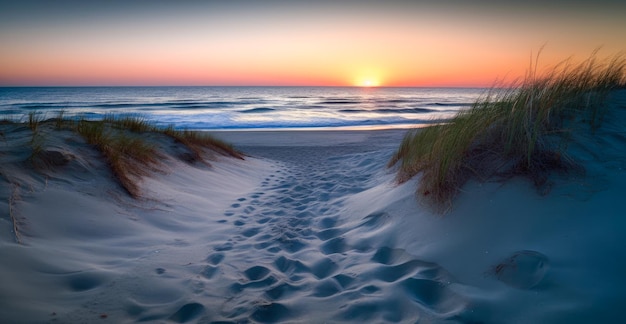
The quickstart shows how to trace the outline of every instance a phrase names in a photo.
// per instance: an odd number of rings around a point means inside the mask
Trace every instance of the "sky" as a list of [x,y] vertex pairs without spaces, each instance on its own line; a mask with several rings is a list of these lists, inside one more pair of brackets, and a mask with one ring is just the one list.
[[477,1],[444,0],[438,1],[296,1],[141,1],[71,1],[67,0],[43,1],[0,1],[0,86],[69,86],[178,85],[261,86],[447,86],[454,87],[491,86],[498,80],[511,80],[522,75],[540,48],[539,65],[548,67],[569,58],[574,61],[585,59],[598,47],[600,56],[610,56],[626,50],[626,1],[487,0]]

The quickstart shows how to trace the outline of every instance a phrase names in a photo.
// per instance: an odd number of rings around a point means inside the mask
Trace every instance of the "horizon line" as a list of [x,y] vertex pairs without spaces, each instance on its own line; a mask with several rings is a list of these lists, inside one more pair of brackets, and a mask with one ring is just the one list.
[[188,87],[220,87],[224,88],[231,87],[256,87],[260,88],[283,87],[302,88],[306,87],[313,88],[360,88],[365,89],[388,88],[489,88],[493,86],[463,85],[443,85],[439,86],[435,85],[395,86],[364,86],[342,85],[0,85],[0,88],[134,88],[145,88]]

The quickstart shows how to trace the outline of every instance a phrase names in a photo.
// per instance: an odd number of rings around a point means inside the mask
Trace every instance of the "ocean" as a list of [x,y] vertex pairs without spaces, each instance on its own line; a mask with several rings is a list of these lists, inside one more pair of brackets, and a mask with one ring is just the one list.
[[378,129],[411,127],[442,122],[450,118],[460,110],[468,107],[487,90],[483,88],[389,88],[327,87],[20,87],[12,88],[0,88],[0,119],[23,120],[29,113],[35,112],[45,118],[53,118],[63,111],[66,117],[98,120],[107,114],[140,116],[162,126],[173,125],[179,129],[206,130],[303,129],[345,128],[350,129]]

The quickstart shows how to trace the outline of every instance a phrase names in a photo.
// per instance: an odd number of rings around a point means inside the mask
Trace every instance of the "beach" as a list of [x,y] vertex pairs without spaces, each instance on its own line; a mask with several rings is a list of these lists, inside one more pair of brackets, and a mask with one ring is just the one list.
[[626,1],[565,2],[511,1],[133,1],[24,1],[3,1],[0,10],[0,324],[80,323],[317,324],[405,323],[446,324],[626,323],[626,168]]
[[6,323],[135,322],[207,323],[212,322],[296,322],[301,323],[382,322],[507,323],[617,321],[626,319],[620,309],[626,287],[623,237],[626,209],[620,200],[626,190],[626,140],[624,132],[626,97],[622,89],[609,98],[613,108],[600,135],[577,134],[571,149],[585,167],[585,174],[555,175],[549,192],[541,194],[525,179],[512,179],[506,182],[468,183],[447,215],[437,214],[414,198],[419,176],[398,186],[394,170],[385,166],[407,130],[339,131],[216,132],[212,135],[227,141],[248,155],[244,160],[216,156],[208,165],[187,163],[165,155],[162,168],[141,180],[142,197],[134,200],[122,191],[97,153],[72,132],[52,132],[44,137],[47,150],[61,152],[70,161],[36,171],[28,166],[24,145],[31,139],[25,126],[2,125],[2,236],[0,246],[2,287],[0,316]]

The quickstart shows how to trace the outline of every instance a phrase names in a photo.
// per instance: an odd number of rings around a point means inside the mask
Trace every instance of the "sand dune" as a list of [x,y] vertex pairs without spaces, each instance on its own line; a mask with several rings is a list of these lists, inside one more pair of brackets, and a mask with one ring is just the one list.
[[[163,171],[154,173],[141,182],[143,198],[135,201],[123,192],[95,151],[69,132],[46,136],[46,148],[72,158],[68,162],[36,172],[27,162],[28,129],[3,124],[0,151],[2,170],[0,206],[4,211],[1,218],[0,275],[2,279],[0,320],[17,323],[136,322],[195,323],[226,322],[371,323],[390,322],[576,323],[626,321],[621,306],[626,297],[624,230],[626,210],[622,201],[626,186],[626,95],[623,90],[610,97],[613,108],[598,133],[575,132],[570,151],[586,169],[584,174],[553,175],[551,190],[540,195],[527,180],[513,179],[505,183],[468,183],[451,212],[441,217],[418,203],[414,195],[419,177],[398,186],[394,182],[395,172],[384,167],[402,137],[404,131],[226,132],[216,134],[250,155],[245,161],[222,158],[208,166],[188,164],[166,156]],[[16,243],[12,216],[16,221],[20,243]]]

